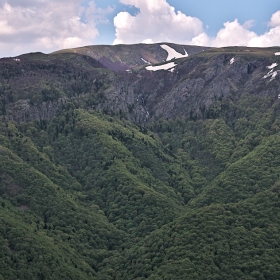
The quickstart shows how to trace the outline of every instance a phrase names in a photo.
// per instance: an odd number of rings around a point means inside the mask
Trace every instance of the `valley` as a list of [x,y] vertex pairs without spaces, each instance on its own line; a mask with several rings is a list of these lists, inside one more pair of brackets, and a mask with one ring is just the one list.
[[31,53],[12,58],[0,58],[0,184],[0,279],[200,279],[280,279],[280,245],[279,201],[280,191],[280,74],[280,48],[254,48],[240,47],[212,48],[161,43],[132,45],[96,46],[62,50],[51,54]]

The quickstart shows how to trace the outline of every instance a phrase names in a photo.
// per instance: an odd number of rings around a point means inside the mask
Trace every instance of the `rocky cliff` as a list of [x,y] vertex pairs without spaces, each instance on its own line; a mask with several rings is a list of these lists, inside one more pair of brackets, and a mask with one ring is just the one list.
[[[280,57],[275,55],[279,48],[258,49],[254,48],[231,47],[227,48],[207,50],[182,58],[172,60],[175,66],[166,70],[151,71],[147,70],[147,65],[127,71],[113,71],[89,56],[71,53],[64,53],[48,55],[37,54],[23,56],[19,58],[0,60],[0,78],[1,112],[7,120],[28,121],[36,119],[49,119],[62,109],[65,103],[72,103],[77,107],[102,110],[106,113],[124,117],[136,123],[145,123],[161,118],[211,118],[225,112],[244,95],[257,95],[270,100],[271,104],[278,102],[278,95],[280,91],[279,75],[280,71]],[[139,46],[130,46],[134,52]],[[168,62],[162,62],[164,68]],[[234,109],[229,112],[234,116]],[[155,50],[160,46],[154,45]]]

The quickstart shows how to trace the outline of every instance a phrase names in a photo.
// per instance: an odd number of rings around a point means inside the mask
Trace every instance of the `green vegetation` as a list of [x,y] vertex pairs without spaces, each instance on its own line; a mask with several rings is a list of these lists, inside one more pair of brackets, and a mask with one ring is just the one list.
[[[22,75],[12,63],[1,72],[0,92],[2,108],[0,129],[0,279],[210,279],[280,279],[280,135],[280,104],[271,97],[242,93],[236,98],[229,96],[217,99],[209,108],[203,108],[201,117],[190,114],[187,118],[168,120],[162,118],[144,125],[131,123],[119,115],[105,114],[106,110],[96,110],[94,106],[102,103],[104,91],[109,87],[109,71],[90,58],[73,54],[53,54],[57,61],[49,60],[48,56],[37,53],[23,58],[28,60],[28,91]],[[17,110],[6,105],[17,106],[17,101],[28,99],[35,104],[56,102],[64,97],[65,101],[53,117],[41,120],[16,122],[5,120],[5,110]],[[43,76],[31,83],[33,74]],[[77,59],[78,66],[74,68],[73,59]]]
[[50,121],[22,123],[3,122],[0,127],[1,215],[1,273],[3,279],[26,278],[43,279],[47,278],[58,279],[135,279],[139,278],[162,279],[201,279],[223,279],[229,275],[234,279],[240,277],[246,279],[277,279],[279,275],[279,221],[278,212],[279,174],[279,144],[277,108],[260,112],[256,101],[248,111],[245,97],[237,106],[242,117],[232,126],[224,118],[192,120],[157,121],[147,128],[94,111],[75,110],[70,106]]
[[207,57],[219,54],[229,54],[241,56],[260,57],[275,57],[275,53],[279,51],[279,47],[260,48],[256,47],[249,47],[231,46],[233,47],[229,47],[213,48],[206,51],[208,52],[202,52],[197,54],[197,56],[202,57]]

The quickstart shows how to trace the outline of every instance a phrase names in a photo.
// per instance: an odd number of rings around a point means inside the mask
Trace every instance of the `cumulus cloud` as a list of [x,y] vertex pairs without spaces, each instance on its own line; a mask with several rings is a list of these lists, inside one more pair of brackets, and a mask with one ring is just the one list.
[[82,6],[82,1],[78,0],[62,0],[58,1],[54,0],[0,0],[0,41],[1,57],[22,54],[20,53],[35,51],[50,52],[58,49],[76,47],[89,44],[93,44],[93,40],[98,36],[98,31],[96,27],[96,22],[103,20],[104,16],[110,10],[103,10],[96,8],[94,2],[90,1],[87,6]]
[[180,11],[176,12],[174,8],[167,3],[166,0],[120,0],[121,3],[134,6],[139,9],[139,13],[137,15],[133,16],[127,12],[120,12],[114,19],[114,23],[116,30],[116,39],[114,40],[114,44],[128,43],[129,44],[142,42],[146,43],[161,42],[165,42],[163,41],[186,43],[196,36],[203,32],[203,23],[198,18],[187,16]]
[[247,28],[246,27],[246,23],[245,25],[241,25],[236,18],[233,22],[228,22],[224,23],[224,28],[220,30],[218,32],[216,37],[212,40],[211,45],[219,47],[224,46],[243,46],[247,45],[249,41],[257,36],[257,34],[251,31]]
[[277,11],[277,12],[273,14],[269,23],[269,26],[274,27],[280,26],[280,11]]
[[203,33],[201,33],[197,36],[193,38],[192,38],[190,42],[187,42],[191,45],[204,46],[211,46],[212,42],[211,43],[211,38],[209,37],[208,36],[204,31]]
[[232,46],[262,47],[279,46],[280,44],[280,11],[278,11],[272,15],[270,20],[268,24],[269,30],[263,34],[259,35],[249,29],[254,25],[254,21],[248,21],[243,24],[240,24],[237,19],[231,22],[224,23],[224,28],[220,29],[215,37],[211,38],[204,32],[193,38],[190,42],[190,44],[211,46],[215,47]]
[[[40,51],[47,53],[58,49],[76,47],[85,45],[94,44],[94,40],[98,35],[97,24],[107,22],[106,16],[114,10],[110,7],[103,9],[97,8],[93,0],[0,0],[0,57],[18,55],[25,52]],[[264,47],[280,45],[280,10],[274,13],[267,24],[267,32],[260,35],[250,30],[255,22],[249,20],[242,25],[237,19],[231,22],[225,22],[223,26],[213,38],[207,35],[207,26],[204,30],[202,20],[189,16],[179,11],[175,11],[175,8],[168,4],[166,0],[118,0],[123,4],[136,7],[139,11],[135,16],[127,12],[119,12],[114,19],[116,34],[114,44],[121,44],[167,42],[217,47],[235,45],[241,45],[253,47]]]
[[219,47],[226,46],[237,46],[264,47],[280,45],[280,10],[273,14],[268,24],[268,31],[263,34],[259,35],[250,30],[254,25],[254,21],[249,20],[242,24],[236,19],[231,22],[225,22],[223,26],[214,37],[209,37],[203,27],[203,23],[197,18],[188,16],[179,11],[178,12],[164,0],[120,0],[121,3],[134,6],[139,9],[139,13],[133,16],[127,12],[120,12],[114,19],[114,23],[116,30],[116,37],[114,44],[148,43],[163,42],[169,42],[190,44],[195,45]]
[[208,45],[217,47],[228,46],[237,46],[260,47],[267,47],[280,45],[280,11],[273,14],[269,23],[267,25],[271,28],[263,34],[259,35],[252,31],[250,31],[251,25],[252,27],[252,22],[249,21],[242,25],[239,23],[237,19],[232,22],[228,22],[224,23],[224,27],[218,32],[215,38],[208,38]]

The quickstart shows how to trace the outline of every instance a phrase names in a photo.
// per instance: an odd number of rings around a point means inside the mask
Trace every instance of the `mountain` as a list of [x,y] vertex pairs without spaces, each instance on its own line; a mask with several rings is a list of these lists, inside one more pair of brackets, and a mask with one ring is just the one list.
[[123,45],[117,45],[113,46],[109,45],[101,45],[89,46],[78,48],[61,50],[54,53],[76,53],[89,56],[95,59],[101,63],[106,67],[112,70],[117,71],[121,71],[136,68],[140,66],[161,63],[167,60],[168,56],[166,55],[170,50],[179,54],[184,55],[187,53],[189,55],[193,55],[204,51],[211,48],[205,47],[186,45],[182,45],[166,43],[158,43],[156,44],[145,44]]
[[[11,58],[0,58],[0,235],[0,279],[226,279],[280,279],[279,201],[280,163],[279,143],[280,121],[279,47],[264,48],[231,47],[214,49],[162,43],[151,45],[92,46],[70,50],[64,50],[51,54],[33,53]],[[123,68],[113,68],[121,61]],[[151,65],[144,61],[157,62]]]
[[[112,71],[91,57],[74,53],[63,53],[46,55],[40,54],[31,54],[12,59],[0,59],[2,78],[0,91],[2,96],[1,105],[7,118],[17,120],[25,119],[46,118],[53,116],[69,98],[85,108],[100,109],[112,115],[121,115],[135,123],[144,123],[161,118],[193,118],[222,113],[231,103],[239,100],[244,94],[265,96],[277,102],[279,87],[277,80],[279,57],[275,55],[280,48],[269,48],[265,49],[237,47],[213,49],[173,61],[170,69],[165,71],[148,71],[145,65],[134,70],[117,72]],[[168,57],[168,53],[157,44],[153,48],[158,48]],[[109,46],[114,49],[120,46]],[[163,65],[171,63],[167,61]]]

